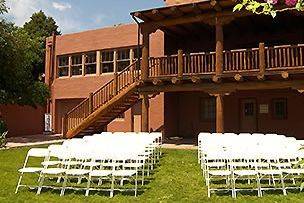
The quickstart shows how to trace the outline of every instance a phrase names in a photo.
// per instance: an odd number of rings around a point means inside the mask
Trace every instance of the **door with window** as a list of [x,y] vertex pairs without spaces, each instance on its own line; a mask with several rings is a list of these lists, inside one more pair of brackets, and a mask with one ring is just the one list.
[[256,100],[254,99],[243,99],[242,101],[241,99],[241,104],[240,127],[240,131],[245,133],[249,133],[256,132],[257,130],[257,109]]

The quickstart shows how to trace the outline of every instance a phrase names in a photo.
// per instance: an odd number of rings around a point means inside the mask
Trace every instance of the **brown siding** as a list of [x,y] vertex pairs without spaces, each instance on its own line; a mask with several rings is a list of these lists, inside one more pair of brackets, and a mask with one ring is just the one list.
[[11,137],[22,136],[31,135],[42,134],[44,130],[44,119],[45,107],[40,107],[34,108],[29,106],[7,105],[0,105],[0,114],[6,123],[8,128],[9,132],[8,136]]

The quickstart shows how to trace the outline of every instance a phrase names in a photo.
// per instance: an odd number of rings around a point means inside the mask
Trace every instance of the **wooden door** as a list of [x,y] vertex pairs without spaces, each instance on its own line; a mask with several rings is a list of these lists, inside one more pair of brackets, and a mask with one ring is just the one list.
[[252,133],[256,132],[257,128],[257,109],[256,100],[254,99],[244,99],[240,101],[242,102],[241,103],[240,110],[241,108],[240,115],[240,131],[246,133]]

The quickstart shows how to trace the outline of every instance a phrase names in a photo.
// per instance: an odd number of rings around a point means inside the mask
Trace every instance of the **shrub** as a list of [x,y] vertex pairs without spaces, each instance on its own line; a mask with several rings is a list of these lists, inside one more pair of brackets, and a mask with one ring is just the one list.
[[6,143],[7,128],[5,122],[2,120],[0,120],[0,147],[3,147]]

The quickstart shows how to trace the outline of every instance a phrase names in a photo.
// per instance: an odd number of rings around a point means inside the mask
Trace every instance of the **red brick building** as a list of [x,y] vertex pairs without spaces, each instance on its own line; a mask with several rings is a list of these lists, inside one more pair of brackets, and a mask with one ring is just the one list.
[[[104,130],[113,131],[164,131],[166,136],[180,136],[193,139],[201,131],[280,133],[303,138],[303,130],[304,98],[302,94],[304,87],[303,77],[304,69],[304,27],[295,27],[290,21],[300,25],[304,18],[301,14],[292,13],[282,14],[273,19],[268,16],[256,16],[246,13],[232,13],[234,2],[229,0],[211,1],[188,1],[166,0],[167,7],[135,12],[130,15],[140,21],[140,52],[137,47],[138,41],[138,24],[121,25],[78,33],[47,38],[46,82],[51,88],[52,96],[47,108],[53,117],[53,128],[56,133],[62,132],[68,137],[99,132]],[[140,63],[135,62],[138,56],[142,58]]]

